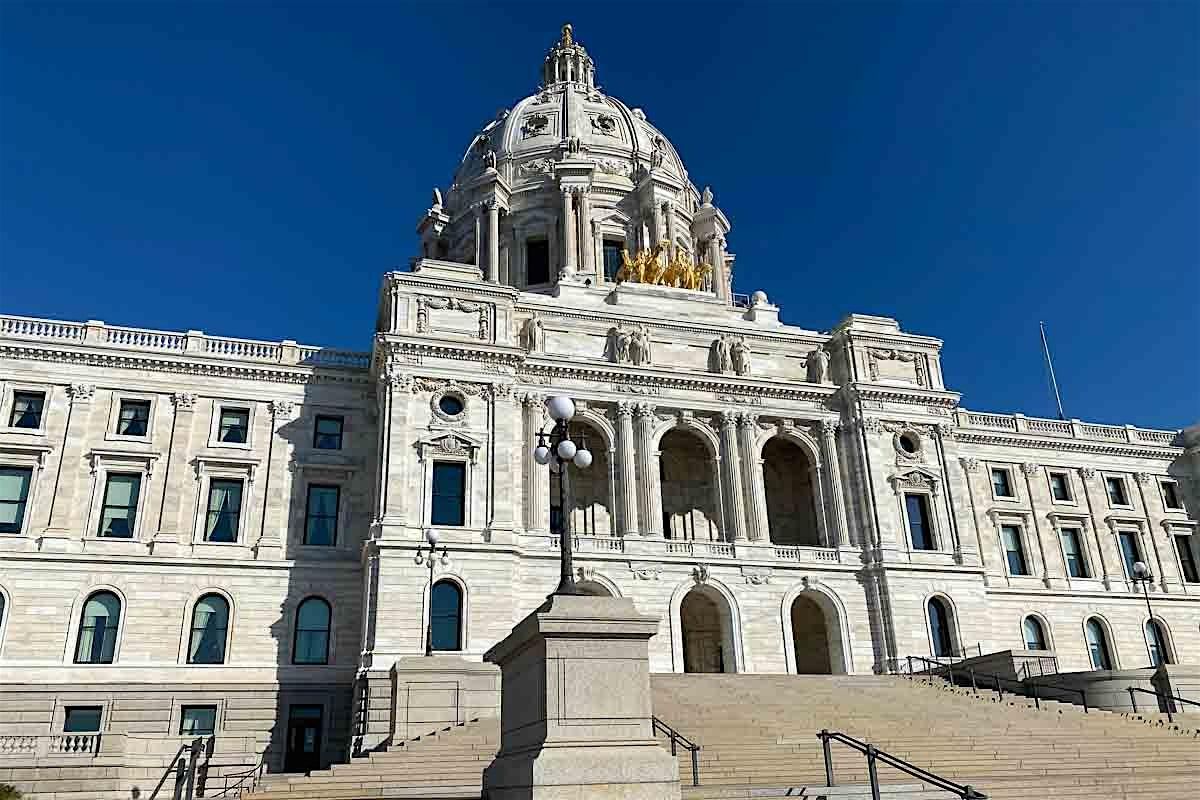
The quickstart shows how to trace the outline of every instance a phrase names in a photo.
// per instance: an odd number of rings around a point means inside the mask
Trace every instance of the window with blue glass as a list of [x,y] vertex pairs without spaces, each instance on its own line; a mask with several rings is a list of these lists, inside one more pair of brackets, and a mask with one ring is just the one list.
[[100,591],[91,595],[84,604],[79,627],[74,662],[80,664],[110,664],[114,662],[121,610],[121,602],[114,593],[106,591]]
[[1128,578],[1134,576],[1134,564],[1141,559],[1140,549],[1137,534],[1130,531],[1121,531],[1118,536],[1119,545]]
[[931,523],[928,500],[927,496],[923,494],[905,494],[905,503],[911,540],[913,548],[919,550],[932,550],[936,549]]
[[944,601],[935,597],[928,602],[928,615],[933,653],[935,657],[949,657],[954,655],[953,636],[949,609]]
[[466,464],[459,462],[435,462],[433,465],[431,525],[463,526],[465,522],[465,496]]
[[1001,525],[1001,533],[1010,575],[1028,575],[1029,571],[1023,547],[1021,527],[1013,525]]
[[1085,632],[1091,662],[1093,669],[1107,670],[1112,669],[1112,661],[1106,633],[1102,624],[1095,617],[1086,621]]
[[1061,533],[1065,557],[1069,576],[1075,578],[1088,578],[1089,574],[1082,550],[1080,530],[1071,528],[1064,528]]
[[249,410],[241,408],[221,408],[220,412],[218,430],[218,441],[223,443],[240,444],[246,443],[248,439]]
[[431,637],[433,650],[452,651],[461,650],[462,594],[458,585],[451,581],[442,580],[432,586],[430,606],[431,610]]
[[321,485],[310,485],[308,489],[304,543],[308,545],[316,545],[331,546],[336,544],[338,511],[340,499],[340,490],[339,486]]
[[229,618],[229,605],[227,600],[219,594],[212,593],[202,596],[197,602],[193,610],[188,652],[188,664],[224,664]]
[[99,732],[101,723],[103,710],[101,706],[77,706],[65,708],[63,732],[68,733],[84,733]]
[[622,255],[623,242],[619,240],[604,239],[603,244],[603,266],[605,281],[614,282],[623,262]]
[[314,429],[314,436],[313,447],[317,449],[323,449],[338,450],[342,449],[344,422],[344,418],[340,416],[321,415],[316,417]]
[[1029,650],[1042,651],[1047,650],[1047,640],[1044,628],[1040,620],[1033,616],[1028,616],[1023,621],[1022,628],[1025,641],[1025,648]]
[[108,474],[103,499],[98,535],[102,537],[123,538],[132,538],[134,530],[140,487],[140,474]]
[[1172,663],[1166,635],[1162,624],[1157,620],[1148,620],[1146,624],[1146,633],[1151,659],[1151,665],[1155,667]]
[[211,542],[236,542],[238,537],[243,484],[241,480],[213,479],[210,485],[204,540]]
[[1178,535],[1173,536],[1180,563],[1184,582],[1195,583],[1200,582],[1200,569],[1197,565],[1197,561],[1192,544],[1194,534]]
[[13,401],[9,422],[9,427],[28,429],[38,429],[42,427],[42,418],[45,399],[45,393],[25,392],[14,392]]
[[33,468],[8,467],[0,467],[0,533],[18,534],[22,531]]
[[1117,506],[1128,506],[1129,502],[1123,477],[1105,477],[1105,485],[1110,505]]
[[296,616],[293,655],[293,664],[328,664],[331,615],[331,606],[322,598],[313,596],[306,599],[298,606]]
[[998,497],[1011,498],[1015,496],[1012,486],[1010,473],[1008,469],[1002,468],[992,468],[991,473],[994,495]]

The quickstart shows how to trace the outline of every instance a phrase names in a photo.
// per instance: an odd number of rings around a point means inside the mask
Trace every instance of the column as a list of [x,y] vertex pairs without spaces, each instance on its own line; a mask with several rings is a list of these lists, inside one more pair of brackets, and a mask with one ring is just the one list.
[[487,201],[488,227],[488,268],[487,277],[489,281],[495,283],[499,282],[499,205],[497,199],[493,198]]
[[569,189],[563,188],[562,193],[563,206],[562,211],[562,222],[564,251],[562,261],[562,275],[571,276],[576,272],[577,258],[575,238],[576,226],[572,206],[572,195]]
[[617,445],[616,449],[617,467],[617,512],[618,532],[623,536],[637,535],[638,530],[638,507],[636,495],[637,487],[635,465],[633,420],[634,404],[622,400],[617,406]]
[[255,546],[256,558],[277,558],[286,556],[288,549],[287,524],[293,473],[288,469],[290,458],[290,446],[286,438],[279,434],[279,429],[293,420],[294,402],[287,400],[275,400],[268,404],[272,416],[271,437],[265,482],[264,506],[259,536]]
[[747,519],[747,531],[749,540],[754,542],[769,540],[769,528],[762,468],[762,462],[756,449],[755,434],[757,427],[757,417],[749,413],[738,414],[738,439],[743,488],[746,493]]
[[590,213],[589,191],[585,188],[578,196],[579,207],[578,212],[578,240],[581,253],[581,272],[586,273],[591,273],[595,271],[595,250],[593,238],[590,231],[591,224]]
[[[84,466],[83,458],[87,448],[87,431],[94,393],[96,386],[88,384],[73,384],[66,387],[69,403],[68,416],[63,439],[64,443],[58,465],[56,487],[52,501],[49,524],[46,533],[47,538],[81,538],[83,532],[79,529],[84,525],[88,511],[87,498],[77,497],[79,478]],[[80,535],[71,537],[72,532]]]
[[726,537],[736,541],[747,541],[745,502],[738,455],[737,426],[737,413],[732,411],[722,411],[720,416],[721,434],[720,438],[723,464],[722,474],[725,486],[725,503]]
[[194,471],[190,470],[188,464],[190,453],[196,394],[180,392],[171,395],[174,411],[171,438],[163,482],[158,525],[154,540],[175,542],[186,539],[182,532],[184,527],[182,514],[185,502],[193,502],[192,492],[194,481]]
[[849,546],[848,528],[844,495],[842,486],[840,462],[837,445],[837,433],[840,427],[838,423],[832,420],[823,420],[820,425],[822,452],[827,477],[826,482],[829,488],[834,536],[837,546]]
[[475,218],[474,219],[474,265],[478,267],[482,267],[482,213],[483,209],[478,203],[474,207]]
[[523,396],[526,441],[524,462],[526,466],[525,527],[527,531],[549,532],[549,468],[538,464],[533,458],[532,451],[537,441],[537,434],[542,430],[544,422],[543,414],[544,398],[540,395],[530,393]]
[[645,536],[663,537],[661,490],[657,456],[652,441],[654,424],[656,420],[654,405],[644,403],[636,405],[636,455],[638,507],[641,517],[641,531]]
[[718,234],[714,234],[709,240],[708,247],[709,253],[708,258],[713,269],[712,278],[716,296],[723,299],[727,299],[727,282],[724,275],[725,268],[723,254],[722,237]]
[[676,215],[673,206],[669,203],[665,203],[663,207],[666,218],[666,224],[667,238],[670,242],[670,246],[667,251],[667,258],[670,259],[674,255],[676,247]]

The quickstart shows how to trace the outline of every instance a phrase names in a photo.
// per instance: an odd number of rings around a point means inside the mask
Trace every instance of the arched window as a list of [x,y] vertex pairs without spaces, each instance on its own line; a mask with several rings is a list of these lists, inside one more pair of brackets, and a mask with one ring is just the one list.
[[1165,631],[1161,622],[1151,619],[1146,622],[1145,630],[1151,658],[1151,665],[1156,666],[1172,663]]
[[322,598],[313,596],[301,602],[297,609],[294,641],[293,664],[328,664],[331,609],[327,601]]
[[107,591],[93,593],[83,605],[74,662],[82,664],[111,664],[114,660],[121,610],[121,601],[114,593]]
[[219,594],[212,593],[202,596],[195,604],[192,616],[187,660],[189,664],[222,664],[225,660],[226,639],[229,619],[229,605],[227,600]]
[[431,612],[431,627],[432,649],[437,650],[457,651],[462,649],[461,637],[462,619],[462,591],[454,582],[444,580],[433,585],[430,604]]
[[1086,623],[1085,632],[1092,668],[1100,670],[1107,670],[1112,669],[1112,661],[1106,634],[1102,624],[1097,618],[1091,618]]
[[942,599],[934,597],[928,603],[928,616],[932,640],[933,654],[938,657],[949,657],[954,655],[953,637],[951,626],[951,616],[946,604]]
[[1022,627],[1025,645],[1026,650],[1048,650],[1044,626],[1039,619],[1031,615],[1026,617],[1022,623]]

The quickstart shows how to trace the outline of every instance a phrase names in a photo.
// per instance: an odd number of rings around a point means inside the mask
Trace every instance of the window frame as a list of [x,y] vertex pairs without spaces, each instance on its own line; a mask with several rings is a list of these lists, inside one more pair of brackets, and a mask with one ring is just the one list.
[[[1169,629],[1164,620],[1157,616],[1145,618],[1142,624],[1143,637],[1151,667],[1156,667],[1164,665],[1173,665],[1178,663],[1175,655],[1172,638]],[[1150,628],[1152,624],[1161,638],[1162,661],[1156,663],[1154,657],[1154,650],[1158,643],[1151,645]]]
[[[1026,545],[1026,529],[1023,522],[1005,521],[999,521],[999,528],[1001,544],[1005,557],[1005,568],[1009,577],[1033,577],[1033,572],[1029,549]],[[1005,539],[1005,529],[1015,531],[1016,552],[1023,571],[1019,572],[1014,571],[1011,562],[1012,553]]]
[[[334,625],[334,611],[332,603],[323,595],[312,594],[304,597],[296,604],[293,614],[291,658],[290,665],[299,666],[327,666],[333,663]],[[325,630],[326,636],[324,654],[324,659],[320,661],[297,661],[297,649],[300,639],[300,613],[305,604],[315,600],[324,604],[328,613],[328,624]],[[317,629],[305,629],[305,631],[312,631]]]
[[[345,449],[346,419],[344,415],[322,413],[314,416],[313,429],[312,449],[316,450],[337,452]],[[322,421],[334,421],[338,422],[337,447],[323,447],[318,444],[322,435],[318,429]],[[328,436],[333,434],[323,434]]]
[[427,606],[426,623],[431,627],[431,641],[433,636],[434,602],[433,594],[439,585],[445,584],[451,586],[457,593],[458,602],[456,623],[457,635],[457,646],[453,648],[440,648],[433,644],[433,651],[443,653],[462,653],[465,649],[466,590],[462,582],[452,577],[444,575],[437,578],[427,592]]
[[[1126,527],[1116,527],[1115,533],[1118,556],[1122,565],[1126,580],[1131,582],[1133,577],[1132,565],[1138,561],[1142,561],[1148,564],[1140,528]],[[1132,560],[1128,561],[1123,545],[1126,535],[1130,536],[1136,551]]]
[[5,505],[11,504],[18,505],[20,509],[19,517],[16,522],[16,530],[10,531],[0,531],[0,537],[11,536],[23,536],[27,532],[33,504],[36,494],[36,482],[40,472],[39,464],[32,464],[23,459],[9,459],[6,454],[0,454],[0,469],[30,472],[23,500],[4,501]]
[[[1120,663],[1111,627],[1106,619],[1097,614],[1092,614],[1085,617],[1083,623],[1083,637],[1090,667],[1094,670],[1116,671],[1120,669]],[[1089,624],[1094,621],[1101,634],[1101,639],[1109,662],[1107,666],[1096,665],[1092,652],[1092,644],[1088,637]]]
[[[137,529],[143,497],[143,477],[141,473],[116,470],[106,470],[102,486],[98,519],[98,524],[95,529],[94,537],[109,540],[137,539]],[[132,506],[110,506],[108,502],[108,492],[114,478],[136,478],[136,493]],[[110,508],[123,508],[132,513],[132,523],[129,527],[129,532],[127,536],[106,535],[104,531],[105,513]]]
[[[1197,552],[1198,548],[1197,539],[1199,535],[1194,528],[1183,532],[1178,532],[1182,527],[1166,526],[1168,535],[1172,536],[1175,556],[1180,575],[1181,581],[1184,585],[1200,585],[1200,556]],[[1184,560],[1180,550],[1188,552],[1189,562],[1192,568],[1193,580],[1188,579]]]
[[[1026,651],[1043,652],[1055,652],[1052,641],[1048,622],[1040,614],[1029,612],[1022,615],[1020,626],[1022,643]],[[1030,620],[1034,621],[1039,627],[1041,634],[1043,648],[1030,648],[1024,625]]]
[[[216,703],[196,703],[191,702],[179,704],[179,719],[176,728],[178,736],[191,738],[200,737],[214,736],[219,729],[220,706]],[[213,713],[212,729],[207,733],[185,733],[184,728],[188,710],[211,709]]]
[[[192,541],[193,547],[249,547],[248,533],[245,527],[247,520],[254,520],[261,512],[261,502],[255,491],[255,479],[259,463],[258,459],[232,456],[201,455],[196,458],[198,477],[194,502]],[[243,480],[243,488],[238,540],[234,542],[209,541],[206,537],[206,527],[211,481],[226,480]]]
[[[1051,468],[1046,468],[1046,474],[1047,486],[1051,502],[1057,505],[1064,505],[1077,506],[1077,494],[1071,478],[1071,471],[1067,469]],[[1056,498],[1054,490],[1054,476],[1061,476],[1064,480],[1064,486],[1068,496],[1064,499]]]
[[[925,598],[923,605],[923,612],[931,657],[935,660],[943,658],[954,658],[963,650],[959,644],[960,638],[958,628],[956,610],[953,603],[946,594],[936,593]],[[941,644],[935,639],[932,617],[930,610],[935,600],[939,601],[945,616],[946,631],[949,642],[949,654],[945,655],[937,653],[937,645]]]
[[[138,393],[115,391],[111,393],[107,425],[105,429],[105,440],[109,442],[126,442],[149,443],[153,442],[155,421],[158,408],[157,401],[157,395],[146,393]],[[148,403],[146,427],[146,434],[140,435],[122,434],[118,432],[121,416],[122,406],[126,403]]]
[[[1004,502],[1019,502],[1019,494],[1012,467],[1002,465],[988,464],[990,489],[993,500]],[[995,478],[997,471],[1006,475],[1006,487],[1011,494],[1004,495],[998,494]]]
[[[1094,578],[1094,571],[1091,566],[1085,541],[1084,529],[1080,526],[1070,525],[1056,525],[1063,557],[1066,575],[1068,579],[1079,580],[1085,580]],[[1070,558],[1066,548],[1067,532],[1073,533],[1077,547],[1077,557],[1082,575],[1071,575]]]
[[[115,587],[107,585],[91,586],[83,593],[72,612],[73,619],[66,643],[67,647],[65,663],[72,666],[102,667],[115,665],[119,662],[121,646],[128,612],[128,604],[124,594]],[[116,597],[119,607],[112,657],[110,661],[78,661],[79,647],[84,626],[83,622],[89,601],[98,595],[107,593]]]
[[[610,283],[615,282],[617,273],[622,266],[621,257],[621,251],[627,248],[625,240],[612,235],[601,233],[600,262],[600,272],[604,283]],[[618,258],[617,271],[610,277],[607,272],[607,264],[605,260],[605,254],[608,249],[606,246],[610,243],[617,244],[616,250]]]
[[[1129,484],[1124,475],[1112,473],[1101,473],[1102,485],[1105,491],[1106,500],[1109,508],[1120,509],[1133,509],[1133,496],[1129,488]],[[1110,480],[1118,481],[1120,486],[1124,501],[1123,503],[1117,503],[1113,501],[1109,485]]]
[[[155,467],[159,458],[159,453],[138,452],[121,450],[93,449],[90,453],[92,480],[92,494],[83,536],[92,541],[111,543],[134,543],[142,541],[148,528],[146,505],[152,490]],[[99,536],[99,527],[102,520],[109,476],[115,474],[135,474],[140,477],[138,499],[130,537]]]
[[[244,544],[243,538],[244,530],[243,523],[247,515],[247,482],[245,478],[222,475],[213,475],[206,481],[204,496],[204,500],[200,514],[200,530],[201,540],[204,544],[231,545]],[[239,499],[233,540],[218,540],[210,538],[209,521],[212,513],[223,514],[228,512],[212,510],[213,491],[215,483],[239,483]]]
[[[340,540],[343,506],[342,502],[343,488],[341,484],[317,481],[312,481],[305,484],[305,510],[301,535],[301,544],[306,547],[335,548],[341,544]],[[332,541],[327,544],[312,543],[309,538],[309,524],[312,517],[312,503],[313,489],[331,489],[335,491],[335,510],[333,516],[333,524]]]
[[[455,528],[468,527],[469,517],[468,511],[469,485],[468,479],[469,467],[464,461],[453,459],[436,459],[432,462],[430,477],[430,498],[429,525],[439,527],[451,527]],[[462,472],[462,490],[460,506],[459,523],[438,521],[434,517],[439,495],[437,489],[437,478],[439,467],[452,467]],[[452,496],[444,493],[440,496]]]
[[[62,734],[99,734],[104,730],[105,718],[105,704],[72,704],[63,706],[62,719],[58,727]],[[96,727],[94,730],[88,730],[68,731],[67,726],[72,711],[81,711],[84,710],[90,711],[94,710],[98,711]]]
[[[905,526],[908,536],[909,546],[913,552],[937,552],[941,550],[937,527],[935,523],[933,505],[934,493],[926,491],[915,491],[906,489],[902,493],[902,502]],[[930,547],[918,547],[913,539],[912,522],[907,502],[910,497],[916,499],[925,513],[926,535],[929,541]]]
[[[536,232],[525,237],[522,241],[522,251],[521,255],[525,284],[525,288],[536,287],[547,287],[555,284],[554,253],[552,238],[549,232]],[[536,242],[544,243],[546,250],[546,280],[534,282],[531,277],[530,268],[530,245]]]
[[[186,608],[187,612],[184,619],[185,634],[182,638],[183,648],[180,662],[189,667],[220,667],[228,664],[234,624],[234,605],[231,598],[227,593],[214,589],[207,589],[192,598]],[[225,631],[222,641],[221,661],[193,661],[192,656],[192,642],[196,632],[195,616],[199,603],[209,597],[218,597],[226,603]]]
[[[42,384],[11,383],[4,387],[4,391],[2,408],[0,408],[0,421],[3,425],[2,431],[7,434],[38,436],[44,437],[47,433],[47,418],[52,399],[52,392],[53,386]],[[42,406],[37,427],[31,428],[12,426],[12,420],[16,399],[18,394],[31,394],[42,395]]]
[[[1158,477],[1159,494],[1163,507],[1165,513],[1176,513],[1185,512],[1186,510],[1181,491],[1179,482],[1174,479]],[[1177,501],[1177,505],[1173,506],[1168,504],[1167,499],[1168,492],[1167,487],[1171,486],[1171,493]]]
[[[255,442],[255,427],[258,403],[250,400],[217,399],[213,403],[213,410],[211,415],[208,447],[244,450],[253,450]],[[245,442],[228,442],[220,440],[221,418],[226,410],[231,411],[245,411],[247,415],[247,433]]]

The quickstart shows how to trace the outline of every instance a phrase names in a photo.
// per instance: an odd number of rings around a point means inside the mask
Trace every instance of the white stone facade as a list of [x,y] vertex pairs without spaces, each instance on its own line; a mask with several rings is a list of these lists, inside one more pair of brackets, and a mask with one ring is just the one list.
[[[55,734],[71,704],[103,706],[102,730],[116,737],[177,737],[185,703],[218,704],[217,736],[244,736],[244,752],[272,751],[272,769],[283,768],[289,705],[321,705],[323,761],[344,756],[352,736],[368,747],[383,737],[350,698],[356,679],[382,679],[397,660],[424,652],[429,571],[413,559],[432,523],[434,465],[464,465],[463,525],[437,525],[450,557],[433,572],[462,591],[461,655],[477,660],[555,588],[559,545],[551,530],[551,474],[531,457],[549,393],[569,394],[579,404],[572,434],[584,433],[596,461],[566,481],[577,576],[591,590],[631,598],[640,612],[662,617],[649,654],[655,671],[870,672],[938,650],[929,625],[929,599],[945,602],[954,652],[1025,649],[1022,620],[1035,614],[1063,671],[1090,668],[1085,622],[1102,621],[1114,668],[1149,664],[1145,600],[1132,583],[1119,548],[1123,532],[1155,574],[1150,596],[1174,662],[1200,663],[1200,588],[1184,559],[1200,560],[1200,435],[968,412],[943,380],[937,339],[905,332],[890,318],[852,315],[828,333],[787,325],[761,291],[748,298],[732,293],[733,257],[724,250],[730,222],[690,181],[676,153],[644,116],[595,89],[595,64],[568,34],[546,56],[544,86],[476,135],[444,203],[440,193],[419,226],[424,257],[383,278],[373,353],[347,353],[298,345],[0,316],[0,468],[30,470],[17,530],[0,536],[0,692],[0,736]],[[634,252],[668,240],[662,260],[712,268],[689,288],[605,279],[605,241]],[[76,665],[83,602],[96,591],[112,591],[123,605],[110,664]],[[223,664],[188,664],[189,630],[195,602],[213,592],[231,604]],[[297,606],[316,595],[331,607],[327,664],[295,664]],[[131,537],[99,536],[108,474],[138,475],[140,486]],[[242,481],[240,516],[234,541],[208,542],[210,486],[221,479]],[[309,485],[338,487],[336,541],[305,544]],[[122,400],[150,403],[146,435],[120,435]],[[36,427],[13,427],[17,395],[45,397]],[[221,441],[222,409],[247,412],[246,442]],[[341,447],[316,448],[318,416],[342,419]],[[1085,568],[1072,578],[1061,530],[1075,530]],[[926,508],[928,548],[917,547],[909,508]],[[1025,574],[1016,574],[1002,541],[1019,536]],[[544,240],[549,253],[547,280],[530,281],[531,257],[540,271]],[[1004,470],[1011,496],[997,495],[992,470]],[[1113,502],[1108,479],[1120,480],[1125,502]]]

